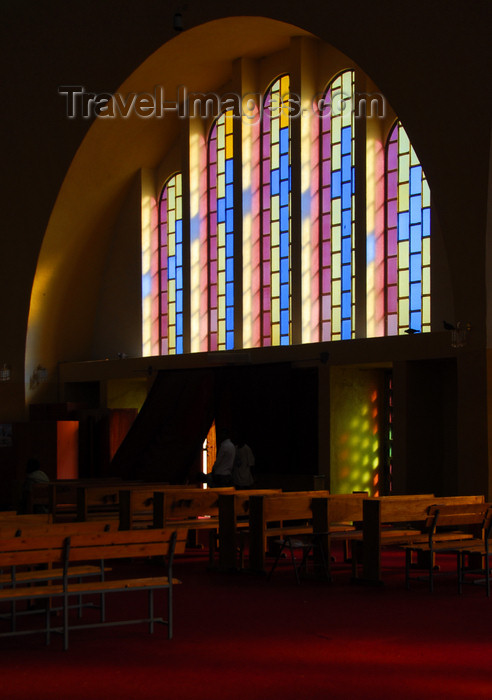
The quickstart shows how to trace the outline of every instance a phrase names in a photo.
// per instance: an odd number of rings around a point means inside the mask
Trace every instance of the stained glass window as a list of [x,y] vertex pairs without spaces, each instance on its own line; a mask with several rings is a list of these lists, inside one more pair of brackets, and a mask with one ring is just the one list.
[[209,286],[209,350],[234,349],[234,202],[233,133],[234,121],[233,110],[228,110],[215,120],[209,137],[208,156],[208,199],[209,213],[208,258]]
[[325,94],[320,113],[320,199],[319,293],[320,297],[320,341],[348,339],[354,337],[354,311],[355,287],[354,282],[355,174],[354,121],[354,71],[344,71],[332,82]]
[[410,329],[419,332],[430,331],[430,229],[430,190],[423,170],[403,126],[397,121],[388,138],[386,156],[386,322],[388,335],[400,334]]
[[159,208],[159,258],[160,280],[160,338],[161,354],[181,354],[183,350],[183,233],[182,210],[182,175],[178,173],[169,179],[163,188],[160,199]]
[[289,75],[284,75],[275,81],[266,94],[264,99],[261,126],[261,288],[262,344],[266,346],[271,345],[289,345],[291,340],[291,204],[291,172],[290,149],[291,142],[289,108]]

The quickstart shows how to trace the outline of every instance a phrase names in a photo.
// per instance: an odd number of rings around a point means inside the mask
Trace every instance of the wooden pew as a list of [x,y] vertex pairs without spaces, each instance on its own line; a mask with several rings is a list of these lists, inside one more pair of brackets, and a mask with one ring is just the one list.
[[121,479],[117,477],[113,477],[107,478],[102,478],[56,480],[48,483],[48,508],[53,517],[53,522],[77,520],[77,489],[83,487],[93,487],[107,486],[110,488],[115,485],[123,483]]
[[[464,566],[464,556],[485,555],[488,547],[488,540],[492,526],[492,509],[491,504],[485,503],[446,504],[434,505],[429,508],[426,526],[427,541],[405,545],[405,578],[407,590],[410,586],[411,575],[411,571],[422,566],[412,563],[412,553],[426,555],[427,564],[426,568],[430,591],[433,592],[436,556],[443,554],[456,556],[457,566],[458,589],[461,594],[462,587]],[[487,580],[488,597],[491,589]]]
[[170,492],[177,494],[184,492],[187,494],[194,492],[199,493],[203,492],[204,488],[193,485],[146,484],[139,484],[135,486],[120,489],[119,494],[119,510],[120,530],[135,529],[153,526],[154,520],[154,495],[155,491]]
[[77,520],[81,521],[95,519],[104,519],[108,515],[116,519],[120,519],[120,495],[122,490],[126,490],[153,489],[169,488],[168,484],[162,482],[158,482],[150,484],[143,484],[143,482],[119,482],[104,484],[85,485],[77,487]]
[[267,496],[251,496],[250,501],[250,543],[249,564],[252,571],[265,572],[265,554],[267,549],[266,538],[317,533],[323,533],[324,540],[322,544],[327,565],[330,566],[330,549],[331,539],[335,536],[340,539],[350,539],[354,533],[353,522],[362,520],[362,503],[366,498],[366,494],[331,495],[327,492],[313,491]]
[[[17,630],[14,610],[10,618],[10,630],[0,634],[4,636],[45,632],[47,645],[53,631],[63,632],[64,648],[68,649],[70,628],[85,628],[147,622],[152,633],[156,622],[168,625],[168,638],[172,638],[173,613],[172,588],[178,581],[172,577],[172,565],[175,551],[183,550],[187,530],[149,530],[72,535],[48,535],[44,537],[11,538],[0,543],[0,566],[19,567],[42,565],[47,568],[35,570],[41,574],[36,580],[39,585],[15,585],[15,577],[11,586],[0,589],[0,602],[16,603],[21,600],[44,599],[61,599],[63,608],[63,627],[51,627],[51,610],[46,606],[45,625],[42,629]],[[149,592],[149,616],[142,620],[129,619],[124,621],[112,622],[106,620],[104,604],[101,609],[101,617],[98,622],[73,624],[69,617],[69,597],[99,594],[103,595],[114,592],[127,592],[133,590],[145,590]],[[106,579],[102,574],[96,581],[93,576],[87,580],[74,582],[70,566],[125,558],[145,560],[150,557],[166,557],[168,562],[166,576],[143,576],[139,566],[135,566],[131,573],[120,579]],[[168,620],[154,616],[153,595],[154,590],[167,590]]]
[[433,505],[455,505],[481,503],[485,501],[484,496],[471,496],[437,497],[430,495],[407,496],[368,498],[363,503],[362,550],[363,572],[361,580],[368,583],[382,584],[381,569],[381,550],[383,546],[402,546],[417,542],[425,541],[426,536],[424,532],[429,507]]

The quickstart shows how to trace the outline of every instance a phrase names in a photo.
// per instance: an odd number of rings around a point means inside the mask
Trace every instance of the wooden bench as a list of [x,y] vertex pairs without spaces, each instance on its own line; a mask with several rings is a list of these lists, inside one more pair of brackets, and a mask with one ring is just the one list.
[[[47,645],[54,631],[63,633],[64,649],[69,649],[69,630],[73,628],[89,628],[147,622],[152,633],[156,622],[168,625],[168,637],[172,639],[172,588],[178,581],[172,577],[172,568],[175,551],[183,551],[187,530],[148,530],[139,531],[108,532],[67,536],[54,534],[45,536],[19,537],[2,540],[0,544],[0,567],[11,567],[11,581],[0,590],[0,602],[16,603],[23,600],[42,599],[61,599],[63,612],[63,627],[51,626],[51,609],[49,604],[45,604],[45,623],[41,629],[17,629],[15,608],[10,615],[10,631],[0,633],[0,637],[45,632]],[[104,596],[110,592],[149,591],[149,604],[148,617],[144,619],[130,619],[112,622],[106,620]],[[106,579],[104,572],[104,563],[111,560],[132,558],[145,559],[151,557],[167,557],[167,570],[165,576],[142,576],[139,566],[134,566],[131,574],[121,578]],[[69,599],[73,596],[81,597],[86,595],[98,595],[102,597],[100,618],[99,622],[73,624],[69,616]],[[167,621],[162,617],[156,617],[154,610],[153,591],[167,589],[168,614]],[[74,581],[73,571],[84,566],[91,567],[96,566],[89,562],[99,562],[99,575],[96,581],[92,574],[88,580]],[[35,578],[18,582],[16,572],[19,567],[41,566],[47,567],[34,571]],[[35,582],[39,585],[26,585]]]
[[253,571],[264,572],[268,538],[313,534],[322,535],[323,556],[329,568],[331,555],[330,547],[333,536],[345,540],[351,538],[354,534],[353,522],[362,520],[362,504],[366,497],[365,494],[331,495],[327,492],[313,491],[314,492],[285,493],[281,495],[263,496],[251,496],[250,501],[250,541],[249,564]]
[[448,505],[477,504],[485,502],[484,496],[471,496],[437,497],[426,494],[407,496],[392,496],[366,499],[363,504],[362,547],[362,555],[358,554],[357,558],[362,558],[363,570],[361,581],[368,583],[382,584],[381,565],[381,552],[383,546],[402,546],[425,541],[427,536],[425,532],[429,507],[433,505]]
[[[488,540],[492,524],[492,506],[487,503],[446,504],[434,505],[429,508],[426,524],[427,541],[404,546],[405,554],[405,578],[407,590],[410,586],[411,575],[412,569],[423,568],[417,564],[412,563],[412,554],[416,553],[426,555],[427,564],[426,568],[430,591],[433,592],[436,556],[441,554],[456,555],[457,564],[458,589],[461,593],[464,567],[463,562],[465,555],[479,554],[484,556],[488,549]],[[488,596],[491,590],[488,585]]]
[[[171,493],[172,497],[179,499],[186,498],[192,494],[202,494],[204,491],[203,487],[180,485],[141,484],[130,488],[119,489],[119,511],[120,529],[135,529],[154,526],[154,492],[160,492]],[[232,492],[235,490],[231,487],[220,491]]]

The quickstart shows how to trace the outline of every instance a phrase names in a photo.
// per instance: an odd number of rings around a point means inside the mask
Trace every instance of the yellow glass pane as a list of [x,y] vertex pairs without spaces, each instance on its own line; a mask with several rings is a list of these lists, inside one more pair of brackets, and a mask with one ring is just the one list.
[[399,272],[398,279],[398,293],[401,298],[409,296],[409,274],[408,270],[404,270]]
[[340,280],[334,280],[332,283],[332,304],[333,308],[341,306],[341,284]]
[[408,299],[401,299],[398,303],[398,311],[399,325],[404,329],[409,327],[409,304]]
[[225,323],[220,322],[219,324],[218,331],[218,342],[219,346],[224,346],[225,344]]
[[413,147],[414,146],[410,146],[410,162],[412,166],[419,165],[420,165],[420,162]]
[[332,226],[331,234],[332,238],[332,253],[339,252],[341,249],[341,226],[337,224]]
[[280,168],[279,167],[279,144],[273,144],[271,148],[271,166],[272,170]]
[[408,269],[409,265],[409,241],[402,241],[398,243],[398,266],[399,270]]
[[278,324],[280,319],[280,306],[278,298],[276,299],[272,299],[271,306],[271,314],[272,324]]
[[332,147],[332,170],[335,171],[341,169],[341,143],[335,143]]
[[422,272],[422,292],[423,296],[430,295],[431,289],[431,279],[430,268],[424,268]]
[[223,248],[225,244],[225,224],[226,223],[222,222],[217,225],[217,243],[219,248]]
[[341,326],[341,307],[334,307],[332,310],[332,335],[340,334]]
[[225,276],[224,271],[220,271],[217,276],[217,285],[218,295],[222,297],[225,293]]
[[175,231],[175,212],[173,211],[169,211],[168,214],[168,225],[167,223],[169,233],[174,233]]
[[233,138],[232,134],[226,136],[226,144],[225,153],[226,159],[229,159],[233,157]]
[[279,210],[280,202],[279,195],[275,195],[271,197],[271,220],[274,221],[278,221],[279,219]]
[[171,234],[167,236],[169,237],[167,242],[168,246],[168,256],[172,256],[175,255],[175,234]]
[[398,186],[398,212],[404,212],[409,210],[409,183],[404,183]]
[[233,110],[229,110],[226,112],[225,119],[225,131],[227,135],[233,133],[234,120],[233,115]]
[[279,239],[280,227],[278,219],[277,221],[272,221],[271,226],[271,244],[272,248],[278,246],[279,244]]
[[410,160],[408,155],[402,155],[398,160],[398,166],[399,170],[398,174],[399,182],[404,183],[409,181],[409,174]]
[[343,105],[342,118],[342,126],[345,127],[352,126],[353,120],[353,99],[344,99]]
[[223,122],[220,118],[217,125],[217,149],[219,150],[224,149],[225,145],[225,130],[223,124]]
[[331,219],[332,223],[332,226],[341,224],[341,200],[338,198],[332,201],[332,215]]
[[276,346],[280,344],[280,329],[278,324],[277,324],[273,326],[272,327],[272,345]]
[[176,195],[181,197],[182,193],[182,174],[179,174],[174,177],[176,189]]
[[168,311],[171,315],[171,310],[174,315],[175,311],[174,306],[175,296],[176,284],[174,279],[170,279],[168,282]]
[[404,128],[400,125],[398,132],[398,149],[400,154],[408,153],[410,148],[410,143],[408,137]]
[[176,342],[176,337],[175,326],[169,326],[168,331],[168,339],[170,353],[175,348]]
[[430,266],[431,248],[430,243],[430,237],[426,237],[422,239],[422,266],[426,267]]
[[[341,141],[341,135],[342,119],[339,117],[332,117],[331,126],[331,134],[332,144],[339,144]],[[338,168],[333,168],[336,169]]]
[[[277,273],[280,268],[280,260],[279,247],[274,247],[271,251],[271,267],[272,273]],[[274,295],[273,290],[271,294],[276,296],[279,293],[278,288]],[[278,284],[278,275],[275,275],[277,282]],[[273,275],[272,277],[272,291],[273,289]]]
[[430,201],[431,197],[430,193],[430,189],[428,185],[427,181],[424,176],[422,184],[422,206],[425,207],[430,207]]
[[167,206],[168,210],[171,210],[175,208],[175,188],[173,187],[169,187],[168,185],[167,190]]
[[225,195],[225,177],[224,173],[219,173],[218,177],[217,178],[217,197],[222,199]]
[[341,276],[341,253],[336,253],[332,255],[332,280],[340,280]]
[[225,170],[225,152],[222,150],[218,152],[217,161],[217,171],[220,172],[224,172]]
[[430,310],[431,306],[429,297],[425,297],[422,301],[422,323],[426,326],[425,330],[430,330],[430,324],[431,314]]
[[181,220],[182,218],[182,197],[180,196],[176,198],[176,220]]
[[218,267],[221,269],[225,269],[225,250],[222,246],[218,251]]
[[225,318],[225,298],[221,296],[218,300],[218,314],[219,318]]

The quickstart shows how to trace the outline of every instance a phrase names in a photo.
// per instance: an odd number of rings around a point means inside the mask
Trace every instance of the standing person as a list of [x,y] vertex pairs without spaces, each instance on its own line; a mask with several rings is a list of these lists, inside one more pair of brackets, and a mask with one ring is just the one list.
[[[49,478],[41,468],[39,461],[31,457],[26,464],[26,476],[22,488],[21,501],[19,510],[21,513],[25,513],[29,512],[30,506],[30,499],[33,487],[36,484],[45,484],[49,483]],[[35,513],[47,513],[48,509],[41,505],[37,505],[33,508]]]
[[232,485],[232,475],[236,452],[236,449],[230,437],[229,431],[223,427],[218,433],[218,437],[219,447],[214,465],[207,481],[208,485],[218,487]]
[[232,474],[234,486],[238,488],[247,488],[253,485],[254,481],[252,470],[255,465],[255,457],[249,445],[245,443],[243,436],[240,436],[236,446],[236,455]]

